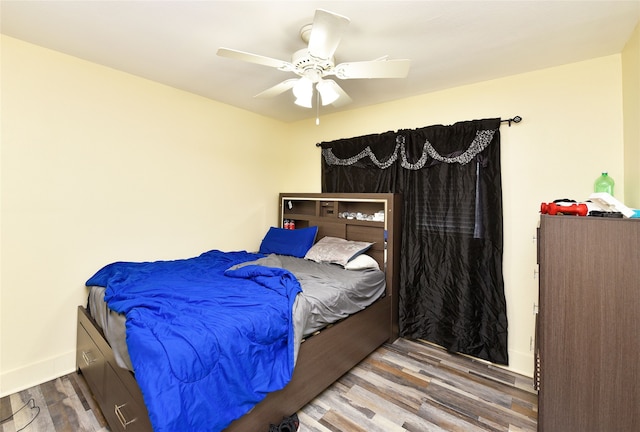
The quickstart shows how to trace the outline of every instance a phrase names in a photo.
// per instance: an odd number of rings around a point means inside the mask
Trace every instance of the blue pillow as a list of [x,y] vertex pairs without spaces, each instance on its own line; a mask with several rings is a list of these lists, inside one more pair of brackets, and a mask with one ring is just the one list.
[[286,229],[271,227],[263,239],[261,243],[259,252],[265,254],[272,254],[286,255],[303,258],[308,251],[314,244],[318,228],[316,225],[311,227],[296,229]]

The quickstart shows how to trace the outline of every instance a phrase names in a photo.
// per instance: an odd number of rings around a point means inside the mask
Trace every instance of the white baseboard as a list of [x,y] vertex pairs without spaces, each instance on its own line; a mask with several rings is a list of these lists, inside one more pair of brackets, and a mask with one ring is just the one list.
[[511,371],[528,377],[533,378],[534,370],[534,357],[533,352],[521,352],[509,350],[509,366],[504,367]]
[[70,350],[69,352],[8,371],[2,371],[0,374],[0,398],[32,387],[68,374],[76,370],[75,360],[76,352]]
[[[512,350],[508,350],[509,358],[509,365],[507,366],[494,363],[465,354],[459,354],[467,357],[472,358],[478,361],[493,365],[527,377],[533,378],[534,368],[534,357],[533,352],[528,352],[524,353]],[[442,348],[441,346],[426,340],[420,339],[423,342]]]

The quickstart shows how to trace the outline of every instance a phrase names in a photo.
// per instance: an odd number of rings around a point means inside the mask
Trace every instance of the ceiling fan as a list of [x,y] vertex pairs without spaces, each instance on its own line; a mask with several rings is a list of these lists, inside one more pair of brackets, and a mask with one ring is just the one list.
[[341,106],[351,102],[351,97],[332,79],[327,79],[328,75],[342,79],[383,78],[403,78],[407,76],[411,60],[387,60],[387,56],[374,60],[335,64],[334,54],[340,42],[343,33],[350,21],[347,17],[321,9],[316,9],[312,24],[305,25],[300,31],[301,38],[309,46],[293,53],[291,62],[281,60],[227,48],[218,48],[217,55],[275,68],[285,72],[292,72],[300,77],[286,80],[256,95],[257,98],[266,98],[275,96],[292,89],[298,106],[312,108],[314,93],[317,100],[316,104],[321,101],[322,105]]

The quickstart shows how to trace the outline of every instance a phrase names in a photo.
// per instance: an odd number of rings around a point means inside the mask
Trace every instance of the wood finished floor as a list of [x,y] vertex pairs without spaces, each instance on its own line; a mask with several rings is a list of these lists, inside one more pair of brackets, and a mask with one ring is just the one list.
[[[530,379],[464,356],[450,354],[427,343],[399,339],[392,344],[385,344],[297,413],[301,422],[299,432],[383,432],[406,431],[415,432],[438,431],[535,431],[537,422],[537,397]],[[0,399],[0,419],[4,420],[32,398],[41,411],[32,423],[22,430],[26,432],[45,431],[50,432],[108,431],[102,415],[89,394],[82,376],[74,373]],[[37,410],[26,406],[11,419],[0,423],[0,432],[17,432],[33,418]]]

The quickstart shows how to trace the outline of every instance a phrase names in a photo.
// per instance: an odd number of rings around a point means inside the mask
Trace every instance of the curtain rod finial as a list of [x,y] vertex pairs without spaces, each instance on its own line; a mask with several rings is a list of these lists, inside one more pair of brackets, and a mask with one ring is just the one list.
[[501,120],[501,124],[503,122],[507,122],[509,127],[511,127],[511,123],[519,123],[522,121],[522,117],[518,116],[516,116],[514,117],[509,119],[503,120]]

